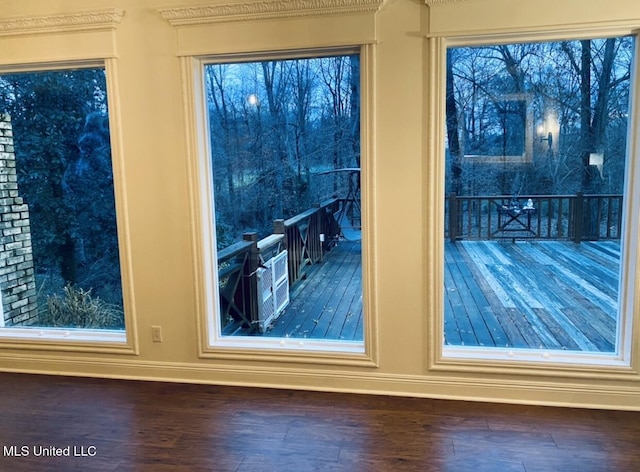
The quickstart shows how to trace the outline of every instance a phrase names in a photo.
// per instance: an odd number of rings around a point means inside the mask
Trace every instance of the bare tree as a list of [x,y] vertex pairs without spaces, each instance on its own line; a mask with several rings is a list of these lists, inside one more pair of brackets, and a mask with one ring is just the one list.
[[450,178],[450,190],[458,195],[462,192],[462,160],[458,129],[459,131],[458,113],[454,89],[453,56],[453,49],[447,49],[447,68],[446,91],[446,125],[448,144],[451,171]]

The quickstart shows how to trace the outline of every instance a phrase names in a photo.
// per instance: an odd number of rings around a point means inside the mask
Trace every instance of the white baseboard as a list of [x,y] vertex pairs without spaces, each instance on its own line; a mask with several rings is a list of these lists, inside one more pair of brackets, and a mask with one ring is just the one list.
[[40,374],[103,378],[238,386],[386,395],[521,404],[640,411],[640,385],[604,385],[600,382],[574,381],[570,383],[529,378],[513,380],[482,378],[473,378],[451,375],[395,375],[372,372],[359,373],[321,369],[297,368],[292,366],[278,367],[226,366],[163,362],[148,362],[124,359],[116,362],[84,358],[69,359],[37,356],[3,356],[0,371]]

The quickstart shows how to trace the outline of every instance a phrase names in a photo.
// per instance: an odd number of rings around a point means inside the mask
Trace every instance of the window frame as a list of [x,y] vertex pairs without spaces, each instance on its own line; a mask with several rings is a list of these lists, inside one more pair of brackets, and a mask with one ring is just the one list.
[[40,62],[17,65],[0,65],[0,74],[19,73],[52,72],[72,69],[99,68],[104,70],[105,76],[111,147],[111,162],[113,173],[113,188],[116,207],[116,220],[118,239],[118,249],[120,261],[120,274],[123,300],[124,320],[124,330],[45,327],[10,327],[0,326],[0,349],[38,349],[125,354],[138,354],[138,344],[134,328],[133,297],[130,262],[131,258],[127,242],[129,233],[124,205],[124,169],[120,130],[120,116],[117,85],[117,60],[111,56],[105,58],[74,61]]
[[[425,81],[432,83],[427,90],[430,116],[438,117],[427,125],[428,150],[435,158],[433,174],[424,198],[432,204],[427,206],[425,233],[428,243],[426,256],[427,264],[425,279],[431,281],[427,290],[429,316],[427,321],[430,343],[428,351],[428,370],[432,371],[584,377],[627,379],[638,374],[638,349],[640,314],[635,300],[640,291],[640,281],[634,272],[639,267],[638,252],[640,220],[637,214],[640,208],[640,121],[638,114],[640,103],[640,76],[637,71],[640,58],[640,36],[636,28],[613,26],[606,28],[591,28],[538,32],[520,31],[516,32],[480,34],[469,36],[432,36],[428,38],[428,76]],[[627,158],[624,187],[625,192],[622,235],[621,274],[619,294],[619,315],[615,353],[587,353],[501,348],[444,346],[444,247],[445,167],[445,116],[446,52],[449,47],[457,47],[614,37],[612,36],[633,36],[635,44],[634,59],[630,90],[630,116],[627,139]]]
[[[377,326],[375,302],[372,296],[374,265],[372,258],[373,212],[371,183],[373,171],[373,85],[375,68],[373,44],[352,45],[195,56],[182,56],[181,60],[188,146],[192,217],[195,227],[193,244],[195,260],[197,326],[198,334],[198,354],[200,358],[232,359],[368,366],[377,366]],[[244,336],[222,336],[220,332],[218,281],[213,182],[204,78],[204,66],[212,64],[281,59],[324,57],[339,54],[360,54],[360,105],[361,165],[361,189],[363,226],[362,235],[363,325],[363,342],[288,338],[264,338]]]

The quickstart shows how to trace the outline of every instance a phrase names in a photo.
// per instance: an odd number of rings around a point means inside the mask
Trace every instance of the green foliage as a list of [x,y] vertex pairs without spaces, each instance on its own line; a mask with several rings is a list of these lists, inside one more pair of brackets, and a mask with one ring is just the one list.
[[225,223],[223,218],[220,214],[216,214],[216,237],[217,249],[219,250],[229,246],[234,242],[234,237],[233,228],[229,225]]
[[44,326],[59,327],[105,329],[122,329],[124,325],[124,315],[122,309],[117,306],[108,304],[98,297],[92,296],[91,289],[87,290],[69,285],[65,285],[62,296],[56,294],[47,297],[46,310],[40,313],[40,324]]
[[93,295],[121,306],[120,272],[108,116],[107,111],[105,70],[98,68],[0,75],[0,111],[9,113],[12,119],[19,194],[29,206],[32,241],[36,272],[75,286],[93,287]]

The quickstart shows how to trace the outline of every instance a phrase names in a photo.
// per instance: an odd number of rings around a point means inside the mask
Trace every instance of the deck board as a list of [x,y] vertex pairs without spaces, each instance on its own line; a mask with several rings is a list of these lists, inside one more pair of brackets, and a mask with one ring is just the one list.
[[344,254],[337,249],[328,254],[322,262],[310,266],[305,279],[297,286],[292,289],[290,297],[291,301],[290,305],[274,324],[269,334],[273,336],[294,337],[309,337],[309,331],[315,329],[314,322],[320,315],[314,314],[314,310],[321,310],[323,305],[328,299],[329,293],[333,293],[339,281],[340,269],[344,259]]
[[[479,310],[467,310],[466,306],[474,305],[474,300],[466,295],[467,287],[464,276],[460,272],[459,266],[455,260],[456,249],[452,248],[453,249],[444,255],[449,261],[447,265],[450,275],[450,280],[458,282],[455,287],[451,286],[451,293],[448,294],[452,309],[451,313],[453,329],[458,331],[462,344],[469,344],[476,345],[482,341],[477,338],[470,315],[477,315]],[[476,328],[481,332],[482,325]]]
[[[555,241],[460,241],[456,243],[445,243],[444,277],[444,336],[446,344],[451,345],[613,352],[615,344],[620,243],[608,241],[578,244]],[[361,249],[359,242],[342,241],[317,264],[310,266],[306,278],[292,288],[290,305],[265,335],[285,337],[342,340],[363,340]]]
[[[462,241],[455,243],[445,243],[445,253],[455,253],[459,271],[448,275],[445,269],[445,296],[447,304],[458,307],[455,317],[460,317],[463,310],[474,323],[474,333],[478,314],[482,315],[484,326],[492,326],[497,319],[506,337],[492,344],[497,347],[519,347],[587,351],[613,352],[615,343],[620,245],[616,242],[593,242],[578,244],[555,241],[500,242],[486,241]],[[450,345],[464,345],[487,346],[487,337],[478,335],[475,340],[463,339],[461,335],[451,328],[449,321],[453,310],[445,310],[445,342]],[[470,273],[490,306],[458,296],[468,290]],[[465,263],[467,268],[459,269]]]
[[264,335],[282,337],[345,340],[363,340],[362,301],[361,246],[359,241],[342,241],[326,254],[322,261],[309,267],[305,279],[292,288],[289,305]]

